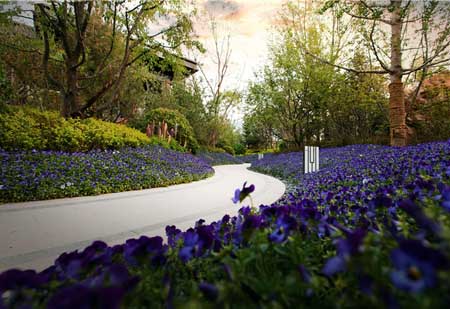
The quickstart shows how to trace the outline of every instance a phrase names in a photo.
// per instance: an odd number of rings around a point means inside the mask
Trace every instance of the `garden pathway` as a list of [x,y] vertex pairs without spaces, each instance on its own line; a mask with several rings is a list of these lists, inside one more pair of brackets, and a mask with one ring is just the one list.
[[[226,214],[234,215],[240,207],[232,203],[231,199],[236,188],[240,188],[245,180],[250,184],[254,184],[256,188],[252,196],[255,205],[274,203],[286,190],[282,182],[272,177],[247,170],[248,164],[240,165],[215,166],[215,175],[207,179],[195,182],[167,187],[94,196],[0,205],[0,271],[14,267],[21,268],[45,269],[60,253],[83,248],[99,238],[110,245],[122,243],[127,239],[145,235],[152,236],[165,235],[165,225],[174,225],[183,230],[193,226],[196,220],[201,218],[209,222],[219,219]],[[248,198],[242,204],[248,206]]]

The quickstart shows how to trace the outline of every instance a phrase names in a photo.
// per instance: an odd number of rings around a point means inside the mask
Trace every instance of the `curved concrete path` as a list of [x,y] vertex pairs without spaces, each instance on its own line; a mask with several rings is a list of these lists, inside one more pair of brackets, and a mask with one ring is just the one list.
[[[250,184],[254,184],[256,188],[252,196],[255,206],[262,204],[271,204],[281,197],[285,190],[284,184],[275,178],[247,170],[248,164],[240,165],[215,166],[215,175],[210,178],[195,182],[167,187],[94,196],[0,205],[0,271],[14,267],[23,268],[43,269],[51,264],[58,255],[64,252],[83,248],[99,238],[110,245],[122,243],[127,239],[145,235],[152,236],[165,235],[165,225],[174,225],[183,230],[193,226],[196,220],[201,218],[209,222],[220,219],[225,214],[235,215],[240,206],[232,203],[231,199],[236,188],[240,188],[245,180]],[[248,198],[242,204],[248,205]]]

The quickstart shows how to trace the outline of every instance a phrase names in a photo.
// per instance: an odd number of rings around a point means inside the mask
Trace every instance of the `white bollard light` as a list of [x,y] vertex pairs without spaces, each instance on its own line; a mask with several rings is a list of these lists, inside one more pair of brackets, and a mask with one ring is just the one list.
[[304,174],[319,171],[319,147],[313,146],[305,146],[304,153]]

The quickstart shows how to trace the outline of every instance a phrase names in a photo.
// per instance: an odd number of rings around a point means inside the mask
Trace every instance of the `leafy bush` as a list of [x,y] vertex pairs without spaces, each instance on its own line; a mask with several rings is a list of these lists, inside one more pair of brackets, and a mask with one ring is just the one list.
[[130,239],[124,244],[111,247],[102,242],[95,242],[84,250],[62,254],[51,267],[42,272],[10,270],[0,274],[0,292],[4,307],[43,307],[56,308],[69,304],[79,307],[97,306],[135,308],[189,307],[284,308],[296,307],[315,308],[389,308],[447,308],[450,298],[450,141],[402,148],[355,146],[325,150],[323,156],[325,163],[321,171],[305,175],[298,172],[299,154],[273,156],[259,162],[268,172],[273,164],[279,170],[282,160],[295,160],[284,164],[289,179],[296,179],[296,189],[272,206],[261,205],[258,210],[247,207],[241,208],[237,216],[226,216],[208,225],[200,219],[194,227],[183,232],[172,226],[166,227],[167,245],[161,237]]
[[218,147],[219,147],[225,151],[227,153],[233,156],[235,153],[235,152],[234,148],[228,145],[218,145]]
[[152,145],[158,145],[165,148],[170,149],[181,152],[186,152],[187,150],[183,147],[175,140],[173,139],[169,142],[166,140],[165,139],[154,136],[150,138],[150,140]]
[[192,155],[173,151],[152,145],[138,148],[123,148],[119,150],[94,150],[83,153],[73,153],[49,151],[14,152],[0,151],[1,168],[0,173],[0,202],[13,202],[33,200],[41,200],[57,198],[89,195],[136,190],[188,182],[204,178],[212,174],[213,170],[208,164]]
[[419,105],[416,112],[421,114],[424,120],[412,123],[416,131],[413,140],[415,142],[424,142],[429,141],[444,140],[450,137],[450,89],[447,89],[447,100],[437,100],[435,101],[431,100],[426,104]]
[[135,147],[151,144],[146,135],[134,129],[121,125],[102,121],[91,118],[82,120],[78,119],[63,119],[58,113],[49,111],[43,112],[36,109],[27,107],[23,108],[13,107],[7,107],[0,114],[0,148],[7,150],[14,150],[18,149],[27,150],[50,150],[73,151],[85,151],[93,149],[117,149],[130,146]]
[[152,121],[156,125],[165,121],[168,125],[169,130],[173,128],[177,127],[177,134],[176,139],[182,146],[186,141],[186,147],[194,153],[198,150],[199,146],[194,134],[193,130],[191,126],[185,116],[178,111],[164,108],[158,108],[152,110],[145,114],[142,120],[137,124],[137,128],[144,132],[146,128],[147,124],[152,123]]
[[237,155],[241,155],[245,154],[246,150],[245,146],[241,143],[236,143],[236,145],[235,143],[233,147],[234,149],[234,153]]

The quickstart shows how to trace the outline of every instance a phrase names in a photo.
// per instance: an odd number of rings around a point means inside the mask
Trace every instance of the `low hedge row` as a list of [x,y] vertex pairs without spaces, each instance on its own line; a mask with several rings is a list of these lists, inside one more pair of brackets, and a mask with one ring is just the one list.
[[0,113],[0,148],[7,150],[46,150],[73,151],[87,151],[93,149],[118,149],[124,147],[136,147],[151,144],[150,139],[144,134],[136,130],[126,126],[107,122],[91,118],[82,120],[78,119],[65,119],[56,112],[48,111],[40,111],[36,109],[28,107],[21,107],[3,106]]

